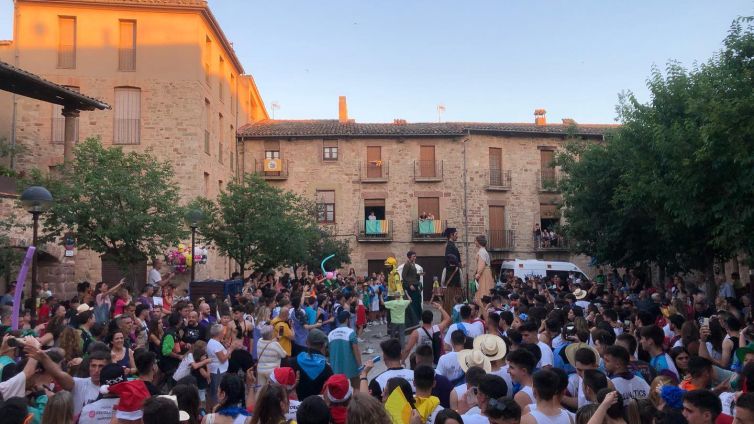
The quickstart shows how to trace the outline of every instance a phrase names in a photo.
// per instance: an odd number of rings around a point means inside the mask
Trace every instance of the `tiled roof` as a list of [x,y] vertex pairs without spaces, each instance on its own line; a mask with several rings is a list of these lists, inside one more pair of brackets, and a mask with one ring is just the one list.
[[[570,127],[562,124],[551,124],[544,126],[525,123],[486,123],[464,122],[422,123],[405,123],[401,124],[387,123],[358,123],[352,122],[342,123],[337,120],[267,120],[245,125],[238,130],[238,136],[251,139],[256,138],[321,137],[401,137],[462,136],[468,132],[477,133],[493,133],[555,135],[567,135]],[[576,124],[575,134],[585,136],[601,136],[617,125],[580,125]]]
[[0,90],[12,92],[24,96],[33,98],[44,101],[74,108],[79,110],[110,109],[109,105],[97,99],[84,95],[69,88],[56,84],[28,71],[16,67],[5,62],[0,61]]

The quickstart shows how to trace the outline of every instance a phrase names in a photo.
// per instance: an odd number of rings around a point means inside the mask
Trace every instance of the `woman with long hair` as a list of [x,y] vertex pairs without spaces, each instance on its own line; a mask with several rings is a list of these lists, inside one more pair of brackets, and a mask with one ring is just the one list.
[[673,360],[677,370],[678,370],[681,380],[683,380],[688,374],[688,365],[690,357],[689,353],[684,346],[677,346],[672,348],[669,352],[669,354]]
[[347,417],[346,422],[349,424],[392,424],[392,420],[385,409],[383,405],[372,396],[365,393],[355,392],[352,397],[347,408]]
[[[241,378],[234,374],[224,374],[219,385],[217,395],[218,403],[214,408],[214,412],[205,416],[201,423],[205,424],[248,424],[252,419],[244,406],[245,396],[245,387]],[[263,405],[258,405],[259,410],[263,408]],[[257,409],[255,418],[259,413]]]
[[681,330],[681,341],[682,345],[686,348],[688,352],[698,352],[700,343],[699,330],[695,320],[688,320],[683,323]]
[[201,404],[198,390],[196,386],[185,384],[178,384],[171,389],[171,394],[176,396],[178,404],[178,409],[181,411],[185,411],[189,416],[188,424],[198,424],[200,421],[200,410]]
[[67,363],[76,358],[82,357],[82,341],[79,332],[71,327],[66,326],[61,333],[58,342],[58,346],[64,350],[65,354],[65,362]]
[[[249,424],[277,424],[286,423],[285,415],[289,409],[289,402],[286,390],[281,386],[268,384],[263,386],[258,395],[257,401],[255,405],[255,412]],[[212,424],[206,422],[203,424]]]
[[635,400],[631,400],[628,406],[624,408],[624,404],[623,399],[619,392],[606,388],[599,391],[597,395],[597,401],[600,405],[589,420],[587,424],[640,424],[638,410]]
[[132,350],[125,346],[125,336],[123,332],[119,330],[115,330],[109,337],[109,344],[111,348],[111,361],[116,364],[122,366],[125,376],[136,372],[136,369]]
[[60,391],[49,398],[49,399],[42,415],[41,424],[74,424],[73,414],[74,410],[73,405],[73,397],[71,393],[67,391]]
[[162,320],[157,319],[153,319],[148,322],[149,336],[149,350],[156,354],[161,355],[161,341],[164,334],[164,325]]
[[475,237],[475,246],[477,247],[476,264],[475,279],[478,283],[478,287],[475,296],[476,303],[481,304],[481,300],[483,296],[489,296],[491,291],[495,284],[490,267],[491,263],[491,258],[486,248],[487,244],[487,239],[485,235],[479,235]]

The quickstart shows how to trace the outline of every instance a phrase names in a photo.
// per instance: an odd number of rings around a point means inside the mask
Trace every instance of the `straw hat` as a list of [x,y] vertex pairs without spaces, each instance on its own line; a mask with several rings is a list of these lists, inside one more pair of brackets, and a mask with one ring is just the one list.
[[587,297],[587,293],[586,291],[581,289],[582,288],[577,288],[577,289],[573,291],[573,294],[577,300],[581,300]]
[[585,348],[592,350],[594,352],[598,365],[600,361],[600,356],[597,350],[593,347],[586,343],[578,342],[580,343],[573,343],[569,345],[565,348],[565,352],[566,358],[569,364],[575,368],[575,355],[578,350]]
[[472,349],[466,349],[458,352],[457,356],[460,365],[464,372],[467,372],[470,367],[475,366],[483,368],[487,373],[491,373],[491,364],[489,359],[480,350]]
[[77,308],[77,314],[85,312],[94,309],[87,304],[85,303],[81,303]]
[[503,339],[497,335],[491,334],[483,334],[475,338],[473,342],[473,349],[481,351],[490,361],[500,360],[500,359],[504,358],[507,353],[507,348]]

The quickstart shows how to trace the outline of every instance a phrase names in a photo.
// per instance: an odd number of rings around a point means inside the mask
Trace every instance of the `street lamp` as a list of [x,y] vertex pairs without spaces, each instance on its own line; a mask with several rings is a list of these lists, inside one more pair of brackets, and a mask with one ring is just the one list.
[[[51,205],[53,198],[50,192],[45,188],[41,186],[30,186],[21,193],[20,199],[25,208],[32,214],[33,220],[33,238],[32,245],[36,248],[33,256],[32,267],[31,296],[34,297],[38,286],[37,275],[37,262],[38,252],[36,251],[38,234],[38,227],[39,215]],[[32,314],[36,316],[36,301],[32,306]]]
[[201,210],[197,209],[190,209],[186,215],[186,219],[191,229],[191,257],[192,261],[191,270],[191,282],[195,281],[195,270],[196,266],[195,255],[195,238],[196,230],[199,224],[202,220],[204,216]]

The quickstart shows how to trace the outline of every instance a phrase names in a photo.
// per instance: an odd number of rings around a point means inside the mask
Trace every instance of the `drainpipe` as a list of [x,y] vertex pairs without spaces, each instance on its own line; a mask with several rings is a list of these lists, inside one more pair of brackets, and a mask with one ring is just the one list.
[[466,146],[470,136],[470,132],[467,128],[467,135],[463,142],[463,201],[464,205],[463,209],[464,223],[464,238],[465,256],[466,262],[464,268],[464,280],[462,283],[463,291],[468,301],[468,283],[469,279],[468,268],[470,262],[469,260],[468,217],[467,192],[467,157]]

